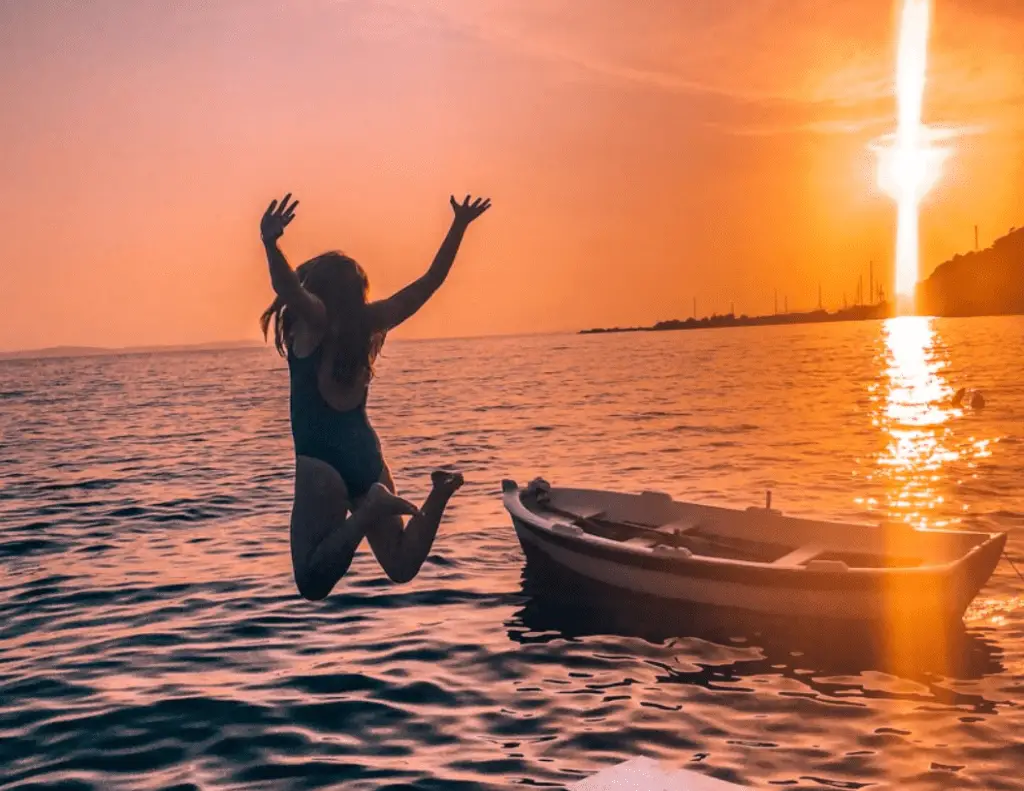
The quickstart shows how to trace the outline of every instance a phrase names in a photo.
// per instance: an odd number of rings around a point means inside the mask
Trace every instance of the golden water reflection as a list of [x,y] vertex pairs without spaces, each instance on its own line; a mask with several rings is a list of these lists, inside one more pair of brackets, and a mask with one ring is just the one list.
[[872,387],[873,422],[883,433],[887,444],[878,456],[876,470],[871,477],[882,478],[885,502],[869,501],[868,506],[883,508],[886,518],[905,521],[919,528],[939,528],[955,526],[960,523],[968,506],[955,504],[955,491],[966,479],[978,477],[977,462],[991,455],[991,446],[998,438],[967,436],[963,430],[953,431],[958,419],[964,417],[966,408],[954,404],[953,398],[957,388],[948,380],[949,354],[936,328],[934,317],[906,316],[890,319],[884,323],[880,350],[882,374],[880,382]]
[[[879,348],[879,378],[871,388],[873,425],[880,430],[884,445],[876,456],[868,477],[881,500],[861,500],[868,508],[880,510],[885,520],[902,520],[918,528],[998,529],[994,524],[962,524],[967,520],[975,521],[965,502],[965,487],[978,486],[984,463],[1000,438],[988,429],[982,413],[971,409],[968,398],[963,406],[954,402],[954,394],[963,386],[970,386],[969,373],[962,364],[951,371],[950,354],[933,317],[904,316],[884,321]],[[894,598],[890,612],[889,647],[894,660],[909,657],[912,627],[901,619],[902,603]],[[1008,603],[1003,596],[976,598],[965,617],[969,622],[987,621],[996,626],[1004,622]],[[937,632],[929,634],[935,656],[943,656],[948,648]]]
[[917,527],[940,527],[948,525],[949,519],[935,516],[946,500],[950,483],[944,469],[960,458],[952,433],[950,421],[960,410],[951,406],[954,389],[943,374],[948,363],[933,326],[934,320],[926,317],[908,316],[888,320],[883,326],[884,356],[883,395],[877,397],[878,405],[875,421],[887,437],[887,444],[877,461],[880,474],[885,481],[885,508],[888,518],[905,520]]

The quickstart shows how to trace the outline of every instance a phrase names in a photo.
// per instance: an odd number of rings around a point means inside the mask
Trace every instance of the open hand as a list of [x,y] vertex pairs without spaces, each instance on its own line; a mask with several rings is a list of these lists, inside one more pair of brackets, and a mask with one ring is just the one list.
[[274,242],[283,234],[285,228],[294,218],[294,212],[299,201],[294,201],[289,205],[291,193],[287,193],[280,202],[274,200],[263,215],[260,225],[261,236],[264,242]]
[[455,215],[455,221],[464,225],[467,225],[478,217],[490,207],[490,199],[478,198],[470,204],[470,196],[467,194],[462,204],[457,202],[453,195],[449,198]]

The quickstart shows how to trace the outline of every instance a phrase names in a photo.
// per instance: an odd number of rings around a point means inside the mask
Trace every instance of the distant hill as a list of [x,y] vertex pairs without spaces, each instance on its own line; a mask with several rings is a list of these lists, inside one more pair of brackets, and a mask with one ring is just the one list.
[[1024,314],[1024,228],[1011,230],[1009,234],[998,239],[987,249],[959,255],[937,267],[930,277],[918,285],[917,296],[918,312],[929,315],[950,316],[967,316],[1013,314]]
[[63,346],[29,350],[0,352],[0,360],[110,356],[136,354],[185,352],[190,351],[212,351],[251,348],[264,345],[258,341],[238,341],[236,342],[220,342],[190,345],[158,346],[147,346],[116,348],[77,346]]

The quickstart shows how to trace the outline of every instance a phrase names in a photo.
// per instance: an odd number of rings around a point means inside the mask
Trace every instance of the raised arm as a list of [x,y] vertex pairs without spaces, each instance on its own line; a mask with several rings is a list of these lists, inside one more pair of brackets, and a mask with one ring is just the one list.
[[388,298],[369,305],[374,324],[380,331],[387,331],[399,325],[413,315],[422,307],[444,282],[452,266],[465,232],[470,223],[490,208],[490,200],[478,198],[471,203],[469,194],[462,203],[457,203],[452,195],[450,200],[454,213],[452,224],[429,269],[425,274]]
[[320,327],[325,323],[326,313],[323,303],[302,286],[296,273],[290,266],[278,245],[278,241],[287,225],[294,219],[294,212],[298,203],[297,199],[289,205],[290,192],[279,202],[273,201],[261,219],[260,230],[268,262],[272,286],[275,292],[283,301],[288,309],[293,310],[312,327]]

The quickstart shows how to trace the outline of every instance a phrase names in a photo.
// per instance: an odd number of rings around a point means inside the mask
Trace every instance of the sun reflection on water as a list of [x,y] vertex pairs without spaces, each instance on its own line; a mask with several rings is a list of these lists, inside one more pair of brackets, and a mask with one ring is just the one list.
[[870,388],[874,405],[872,423],[884,436],[885,446],[875,460],[875,470],[866,477],[881,484],[883,503],[874,498],[858,501],[872,508],[881,507],[888,519],[905,521],[919,528],[941,528],[955,526],[962,522],[969,506],[957,504],[956,488],[979,478],[979,464],[991,457],[999,436],[977,436],[981,424],[975,424],[975,434],[966,433],[962,419],[970,417],[970,407],[954,404],[955,388],[947,376],[948,354],[932,317],[904,316],[887,320],[883,325],[880,359],[880,381]]
[[942,372],[948,364],[929,317],[906,316],[888,320],[883,328],[885,365],[883,386],[886,391],[874,421],[887,436],[888,442],[877,461],[886,484],[886,509],[889,518],[903,520],[917,527],[943,527],[950,524],[950,518],[935,515],[946,502],[949,483],[948,467],[962,458],[949,423],[961,410],[952,406],[953,389]]
[[[880,379],[871,389],[873,424],[881,433],[885,444],[874,460],[873,471],[866,476],[879,496],[857,501],[879,511],[885,520],[906,522],[919,529],[958,528],[992,530],[999,528],[970,513],[968,504],[961,502],[964,486],[977,486],[987,462],[1000,436],[981,436],[985,421],[971,422],[981,416],[953,402],[956,385],[950,381],[948,352],[932,317],[902,316],[884,321],[879,359]],[[970,609],[966,620],[1002,624],[1007,603],[999,598],[977,598]]]
[[[879,355],[879,380],[871,387],[872,421],[880,432],[883,444],[868,475],[879,500],[870,501],[869,507],[881,510],[885,522],[902,522],[919,529],[953,529],[965,527],[968,507],[960,502],[965,487],[978,477],[978,463],[990,454],[993,441],[969,433],[981,424],[971,422],[970,408],[963,408],[954,398],[956,387],[950,380],[950,353],[931,317],[906,316],[888,320],[883,324]],[[889,598],[886,635],[891,661],[910,670],[916,642],[925,637],[934,656],[951,662],[950,649],[939,623],[915,618],[907,594],[894,579],[886,594]]]

